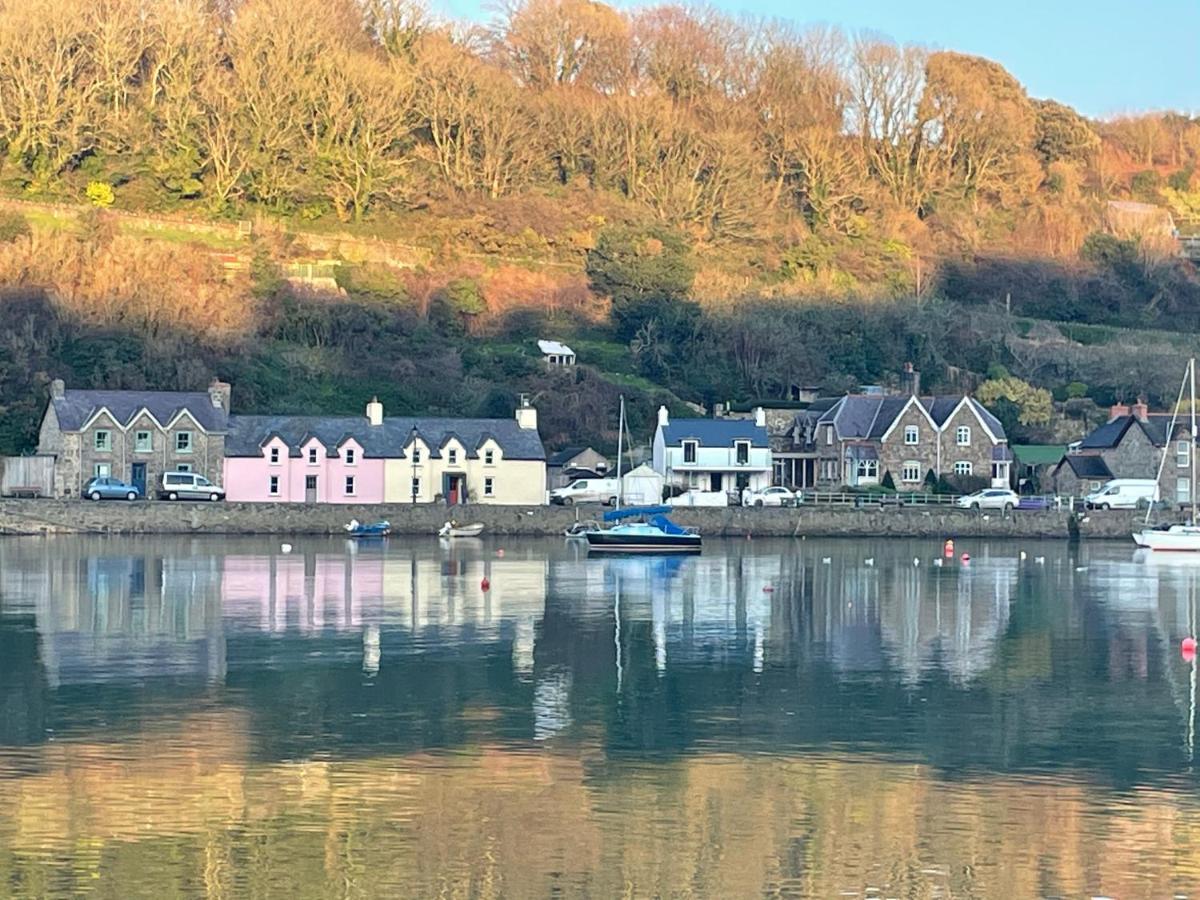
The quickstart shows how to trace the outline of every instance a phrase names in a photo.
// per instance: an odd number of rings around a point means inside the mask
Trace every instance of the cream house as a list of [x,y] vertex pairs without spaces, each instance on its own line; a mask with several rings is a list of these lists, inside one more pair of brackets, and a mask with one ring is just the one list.
[[512,419],[390,418],[383,420],[389,442],[398,449],[384,460],[384,500],[389,503],[428,502],[528,505],[545,504],[547,495],[545,451],[537,431],[537,412],[525,401]]

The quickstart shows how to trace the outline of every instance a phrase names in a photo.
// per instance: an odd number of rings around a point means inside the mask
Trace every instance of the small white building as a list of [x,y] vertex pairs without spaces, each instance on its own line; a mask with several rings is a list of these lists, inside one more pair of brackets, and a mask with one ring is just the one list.
[[754,409],[754,419],[718,419],[696,418],[671,420],[667,409],[660,406],[653,448],[653,468],[671,485],[688,489],[739,495],[744,488],[759,489],[772,484],[772,456],[763,408]]
[[622,494],[623,502],[628,505],[654,506],[662,503],[664,480],[663,476],[647,465],[643,464],[622,475]]
[[568,367],[576,365],[576,354],[570,347],[557,341],[549,340],[538,340],[538,346],[547,365],[552,366]]

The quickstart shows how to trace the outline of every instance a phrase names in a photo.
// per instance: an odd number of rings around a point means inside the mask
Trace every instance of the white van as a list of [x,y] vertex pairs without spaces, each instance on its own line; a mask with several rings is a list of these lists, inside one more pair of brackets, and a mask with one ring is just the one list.
[[1152,479],[1112,479],[1097,490],[1084,497],[1085,507],[1092,509],[1135,509],[1142,505],[1156,502],[1160,499],[1158,483]]
[[590,502],[597,502],[609,505],[615,505],[620,489],[620,481],[615,478],[602,478],[598,479],[577,479],[565,487],[554,489],[549,493],[552,504],[571,505]]
[[173,500],[203,500],[216,501],[224,499],[225,493],[222,487],[215,485],[203,476],[192,472],[170,471],[163,473],[161,489],[157,492],[159,499]]

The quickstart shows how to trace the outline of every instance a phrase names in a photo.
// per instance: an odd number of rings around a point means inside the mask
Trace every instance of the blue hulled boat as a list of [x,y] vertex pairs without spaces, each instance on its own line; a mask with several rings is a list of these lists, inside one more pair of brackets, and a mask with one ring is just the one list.
[[385,519],[378,522],[369,524],[360,523],[356,519],[352,519],[348,524],[344,526],[350,537],[369,538],[375,538],[389,536],[391,529],[390,523]]
[[590,552],[603,553],[699,553],[702,547],[700,534],[696,530],[680,526],[668,518],[671,508],[667,506],[634,507],[606,512],[603,516],[604,523],[618,523],[584,535]]

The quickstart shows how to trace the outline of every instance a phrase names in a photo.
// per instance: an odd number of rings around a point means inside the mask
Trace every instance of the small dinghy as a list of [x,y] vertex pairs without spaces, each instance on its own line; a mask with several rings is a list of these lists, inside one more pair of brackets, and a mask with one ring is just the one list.
[[593,520],[587,521],[578,521],[571,524],[568,528],[564,530],[564,536],[569,539],[576,539],[583,540],[588,533],[601,531],[601,527],[599,523]]
[[390,523],[385,520],[369,524],[360,523],[355,518],[343,527],[350,537],[368,538],[389,536],[391,529]]
[[442,538],[470,538],[477,537],[484,531],[484,526],[481,522],[467,525],[458,525],[456,522],[452,521],[444,524],[437,534]]

